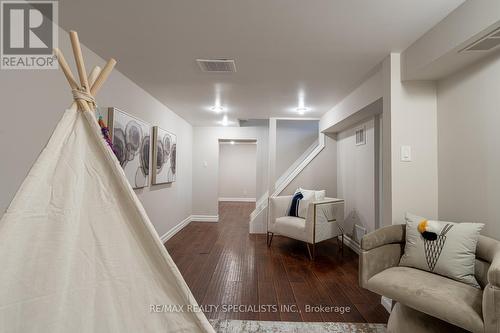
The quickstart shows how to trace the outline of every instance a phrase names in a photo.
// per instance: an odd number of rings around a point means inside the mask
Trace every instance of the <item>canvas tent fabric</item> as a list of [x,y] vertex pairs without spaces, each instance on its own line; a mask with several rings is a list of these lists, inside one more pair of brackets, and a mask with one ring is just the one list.
[[[53,333],[86,332],[214,332],[203,313],[187,310],[187,306],[196,306],[196,302],[176,266],[164,247],[112,152],[104,140],[92,112],[78,111],[74,107],[65,112],[47,145],[30,171],[10,206],[0,221],[0,332],[49,332]],[[184,311],[168,311],[168,305],[184,305]],[[151,312],[153,305],[165,306],[160,312]]]

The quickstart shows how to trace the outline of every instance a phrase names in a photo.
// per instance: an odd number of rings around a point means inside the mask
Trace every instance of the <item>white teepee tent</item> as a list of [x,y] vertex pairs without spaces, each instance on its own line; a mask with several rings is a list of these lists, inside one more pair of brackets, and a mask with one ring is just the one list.
[[103,138],[93,112],[93,97],[111,71],[115,62],[111,59],[96,79],[97,70],[92,72],[89,85],[76,32],[70,33],[81,83],[79,87],[61,53],[56,50],[60,64],[72,88],[76,103],[66,111],[45,148],[29,173],[8,209],[0,221],[0,332],[41,332],[45,333],[92,332],[214,332],[203,313],[196,311],[196,302],[174,263],[164,247],[130,185],[112,151]]

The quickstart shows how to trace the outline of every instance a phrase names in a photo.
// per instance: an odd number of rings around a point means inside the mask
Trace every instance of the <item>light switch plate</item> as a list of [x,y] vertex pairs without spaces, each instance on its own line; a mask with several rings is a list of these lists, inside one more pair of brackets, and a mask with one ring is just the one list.
[[411,146],[406,145],[402,145],[404,146],[401,146],[401,161],[404,162],[409,162],[412,160],[411,153]]

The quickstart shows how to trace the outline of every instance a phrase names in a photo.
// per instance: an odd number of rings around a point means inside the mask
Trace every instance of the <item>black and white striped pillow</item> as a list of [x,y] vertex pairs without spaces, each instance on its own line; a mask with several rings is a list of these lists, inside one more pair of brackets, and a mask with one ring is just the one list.
[[295,191],[289,210],[288,215],[291,216],[303,218],[305,219],[307,215],[307,212],[310,200],[313,199],[313,194],[307,193],[303,193],[299,191]]
[[303,198],[303,194],[300,192],[296,192],[293,197],[289,208],[288,216],[300,217],[299,216],[299,209],[300,203]]

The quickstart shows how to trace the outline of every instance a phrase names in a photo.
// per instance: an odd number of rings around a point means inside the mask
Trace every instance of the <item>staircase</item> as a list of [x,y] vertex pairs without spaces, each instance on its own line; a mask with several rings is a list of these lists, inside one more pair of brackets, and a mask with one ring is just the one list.
[[250,216],[250,233],[266,233],[267,217],[268,197],[275,197],[279,195],[307,166],[323,149],[325,146],[325,139],[324,134],[320,133],[317,140],[309,147],[304,152],[275,182],[273,188],[271,195],[269,195],[270,190],[263,194],[256,202],[256,207]]

